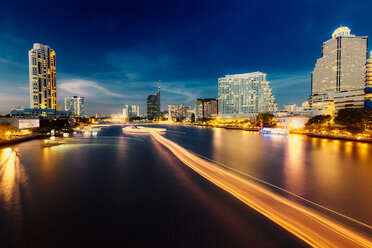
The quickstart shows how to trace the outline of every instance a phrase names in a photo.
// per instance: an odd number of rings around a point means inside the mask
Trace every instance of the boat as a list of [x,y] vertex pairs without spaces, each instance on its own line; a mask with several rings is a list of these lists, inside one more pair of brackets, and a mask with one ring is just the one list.
[[289,130],[280,128],[263,128],[259,130],[259,133],[265,135],[272,135],[270,134],[277,135],[289,135]]
[[150,131],[161,132],[166,132],[166,129],[164,128],[152,128],[140,126],[129,126],[122,128],[122,131],[126,133],[146,134],[150,134],[152,132]]
[[39,146],[44,147],[50,147],[60,145],[61,143],[57,141],[53,140],[45,140],[39,144],[41,145]]

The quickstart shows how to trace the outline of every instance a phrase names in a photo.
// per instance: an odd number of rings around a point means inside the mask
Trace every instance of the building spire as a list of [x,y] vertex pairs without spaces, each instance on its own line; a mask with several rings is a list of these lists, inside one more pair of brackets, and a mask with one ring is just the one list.
[[160,92],[161,80],[159,80],[158,92],[160,95]]

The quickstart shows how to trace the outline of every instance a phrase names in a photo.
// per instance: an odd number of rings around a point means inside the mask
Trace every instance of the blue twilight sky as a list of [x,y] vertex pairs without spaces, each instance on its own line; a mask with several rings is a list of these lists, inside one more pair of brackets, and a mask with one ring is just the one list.
[[279,105],[295,103],[299,104],[307,99],[310,93],[310,73],[321,54],[322,43],[330,38],[334,29],[341,25],[349,26],[353,35],[372,36],[372,1],[337,1],[297,0],[293,1],[279,0],[268,1],[264,0],[221,1],[217,0],[153,0],[113,1],[109,0],[71,1],[2,1],[0,9],[0,113],[8,113],[12,107],[29,105],[28,76],[28,51],[36,42],[48,45],[56,51],[58,95],[58,102],[62,104],[66,95],[84,95],[88,114],[103,113],[107,114],[120,112],[124,104],[138,104],[144,113],[146,96],[157,91],[158,80],[162,80],[162,109],[166,109],[168,104],[180,104],[193,105],[194,98],[218,96],[217,79],[227,74],[261,71],[267,74]]

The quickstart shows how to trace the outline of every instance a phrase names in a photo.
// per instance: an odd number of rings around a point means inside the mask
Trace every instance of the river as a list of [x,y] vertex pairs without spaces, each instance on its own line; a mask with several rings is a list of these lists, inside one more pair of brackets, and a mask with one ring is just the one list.
[[[78,134],[64,140],[62,145],[41,149],[39,140],[30,141],[0,150],[0,241],[4,246],[17,247],[49,247],[84,246],[96,244],[109,245],[118,242],[124,246],[135,247],[151,244],[164,246],[189,247],[297,247],[305,245],[296,238],[186,167],[165,148],[150,136],[123,134],[120,126],[104,127],[97,136]],[[193,152],[229,167],[243,177],[253,177],[286,190],[271,189],[303,204],[312,205],[293,194],[368,225],[372,225],[372,181],[371,144],[313,138],[300,135],[278,136],[262,136],[255,132],[170,125],[164,136]],[[323,208],[316,210],[328,213]]]

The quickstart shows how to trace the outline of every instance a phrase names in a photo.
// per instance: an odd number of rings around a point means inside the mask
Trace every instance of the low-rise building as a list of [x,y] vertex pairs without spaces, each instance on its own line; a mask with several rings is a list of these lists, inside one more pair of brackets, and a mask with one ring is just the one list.
[[30,118],[45,117],[63,119],[68,119],[72,116],[70,111],[58,111],[55,109],[50,109],[30,108],[25,108],[23,109],[15,109],[10,112],[11,116],[17,118]]
[[303,116],[286,116],[282,117],[276,117],[275,120],[277,120],[277,126],[279,127],[291,129],[299,129],[304,128],[306,123],[307,123],[310,118],[311,117]]
[[289,113],[297,113],[299,109],[299,105],[298,107],[296,104],[293,104],[289,105],[284,105],[284,111],[288,112]]
[[168,120],[171,121],[180,121],[186,119],[187,115],[187,111],[191,109],[190,108],[189,106],[179,105],[168,105]]
[[329,115],[333,116],[335,108],[334,103],[334,99],[335,91],[322,91],[315,93],[310,97],[309,102],[311,107],[312,113],[313,116],[320,115]]
[[37,118],[32,118],[28,119],[22,118],[14,118],[0,117],[0,123],[3,122],[4,122],[8,123],[17,128],[20,130],[23,130],[35,128],[39,128],[40,126],[40,120]]

